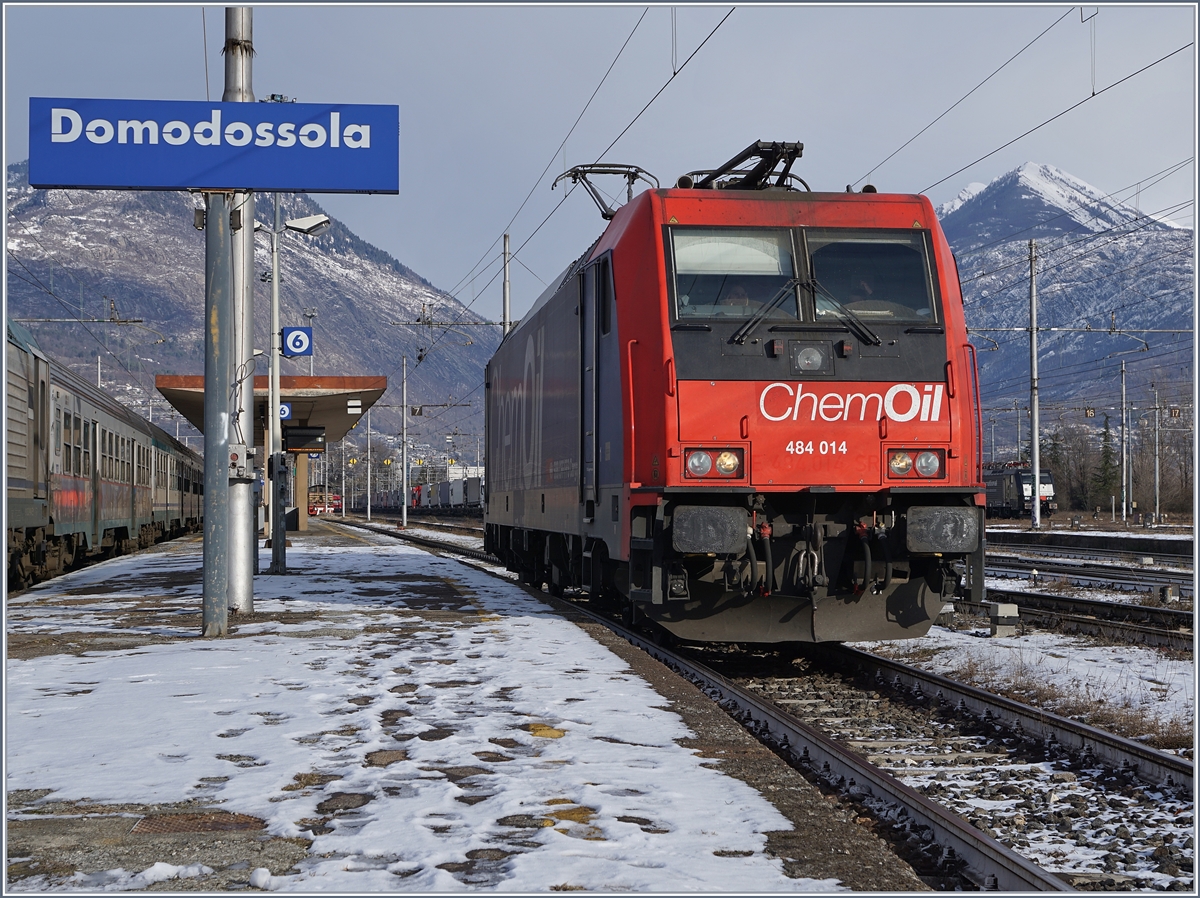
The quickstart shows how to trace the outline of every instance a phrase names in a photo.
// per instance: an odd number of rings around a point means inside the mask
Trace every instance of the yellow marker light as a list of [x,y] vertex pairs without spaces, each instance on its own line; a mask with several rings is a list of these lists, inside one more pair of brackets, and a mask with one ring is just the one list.
[[719,453],[716,460],[715,465],[717,472],[722,475],[727,476],[733,475],[737,473],[740,467],[740,460],[737,454],[732,451],[726,450]]
[[893,476],[906,476],[912,468],[913,462],[911,457],[906,451],[895,451],[890,454],[889,461],[889,467]]

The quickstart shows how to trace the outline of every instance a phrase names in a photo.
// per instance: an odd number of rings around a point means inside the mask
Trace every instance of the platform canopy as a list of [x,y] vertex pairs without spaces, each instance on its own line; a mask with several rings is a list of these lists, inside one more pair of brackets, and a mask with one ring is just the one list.
[[[280,376],[280,401],[291,406],[291,417],[284,421],[284,426],[325,427],[327,444],[340,441],[387,389],[387,377],[380,376]],[[202,432],[204,423],[204,377],[200,375],[157,375],[156,388],[186,420]],[[254,379],[254,446],[264,446],[264,427],[269,407],[269,376],[257,375]]]

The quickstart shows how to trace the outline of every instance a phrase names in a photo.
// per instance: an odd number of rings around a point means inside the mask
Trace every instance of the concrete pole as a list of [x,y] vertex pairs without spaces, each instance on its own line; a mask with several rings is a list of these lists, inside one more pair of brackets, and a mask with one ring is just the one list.
[[1014,400],[1014,410],[1016,414],[1017,422],[1017,440],[1016,444],[1017,448],[1016,455],[1016,460],[1019,464],[1021,460],[1021,434],[1022,430],[1021,425],[1021,411],[1017,400]]
[[407,401],[407,357],[402,355],[402,464],[403,468],[402,481],[402,528],[407,528],[408,510],[410,499],[409,476],[408,440],[407,435],[407,419],[409,412]]
[[346,515],[346,508],[348,500],[346,493],[346,482],[345,478],[346,470],[346,450],[345,439],[343,436],[342,445],[343,452],[341,476],[341,492],[342,500],[341,515],[344,519]]
[[1155,402],[1154,414],[1155,418],[1155,466],[1154,485],[1155,507],[1154,516],[1156,525],[1160,523],[1160,442],[1159,438],[1160,430],[1159,395],[1157,389],[1154,390]]
[[204,518],[202,635],[208,638],[227,635],[229,598],[228,553],[230,388],[232,363],[231,316],[232,294],[232,237],[230,227],[230,195],[221,193],[206,194],[206,260],[204,454]]
[[[253,310],[255,197],[253,191],[239,191],[233,194],[232,212],[241,225],[233,231],[232,294],[233,361],[235,376],[230,442],[234,444],[253,448],[254,316]],[[229,608],[240,613],[253,613],[253,579],[257,565],[257,539],[252,476],[231,481],[229,489]],[[254,102],[252,87],[252,9],[248,7],[228,7],[225,11],[225,84],[222,102]]]
[[[271,306],[269,416],[270,440],[269,445],[275,477],[280,480],[284,475],[280,411],[281,406],[280,387],[280,288],[279,239],[282,228],[279,194],[274,193],[274,215],[272,231],[272,297]],[[286,531],[281,489],[273,482],[269,504],[271,547],[271,560],[269,572],[273,574],[286,574]]]
[[1031,525],[1034,530],[1040,529],[1040,451],[1039,404],[1038,389],[1039,385],[1037,336],[1036,259],[1036,241],[1031,239],[1029,243],[1030,287],[1030,343],[1031,365],[1031,453],[1032,475],[1032,510]]
[[370,410],[368,407],[366,418],[367,422],[366,439],[366,517],[369,522],[371,519],[371,442],[371,433]]
[[502,318],[502,338],[507,335],[511,327],[510,292],[509,261],[510,262],[509,236],[506,232],[503,237],[503,286],[502,295],[503,299]]
[[1121,368],[1121,491],[1122,513],[1121,518],[1122,522],[1126,523],[1127,499],[1127,427],[1125,362],[1122,359]]

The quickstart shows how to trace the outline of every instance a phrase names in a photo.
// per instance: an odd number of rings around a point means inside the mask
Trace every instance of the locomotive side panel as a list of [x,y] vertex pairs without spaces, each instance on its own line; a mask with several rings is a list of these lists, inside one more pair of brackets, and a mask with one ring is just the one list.
[[510,333],[488,365],[486,381],[488,393],[487,458],[489,485],[486,498],[488,522],[503,526],[558,532],[578,533],[580,522],[580,295],[578,277],[572,276],[548,302],[528,316],[517,330]]

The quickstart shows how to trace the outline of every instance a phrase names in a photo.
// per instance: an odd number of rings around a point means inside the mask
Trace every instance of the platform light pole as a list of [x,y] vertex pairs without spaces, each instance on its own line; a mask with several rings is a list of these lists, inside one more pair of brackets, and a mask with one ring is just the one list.
[[[253,426],[254,330],[253,292],[255,197],[254,191],[239,190],[231,196],[232,232],[232,297],[231,324],[233,328],[232,364],[234,369],[230,413],[230,453],[240,455],[243,467],[230,470],[229,485],[228,538],[229,608],[238,613],[253,613],[253,577],[257,570],[257,540],[251,455],[254,444]],[[222,102],[253,103],[252,76],[253,44],[252,7],[226,7],[225,12],[225,79]]]
[[286,533],[283,509],[282,485],[286,468],[286,454],[282,450],[282,423],[280,419],[281,400],[280,395],[280,362],[281,348],[279,236],[288,229],[309,236],[318,236],[330,226],[330,218],[322,214],[282,222],[279,194],[275,192],[273,223],[271,230],[272,287],[269,410],[269,450],[272,461],[270,467],[274,479],[270,493],[268,508],[269,531],[271,540],[272,558],[268,574],[286,574]]

